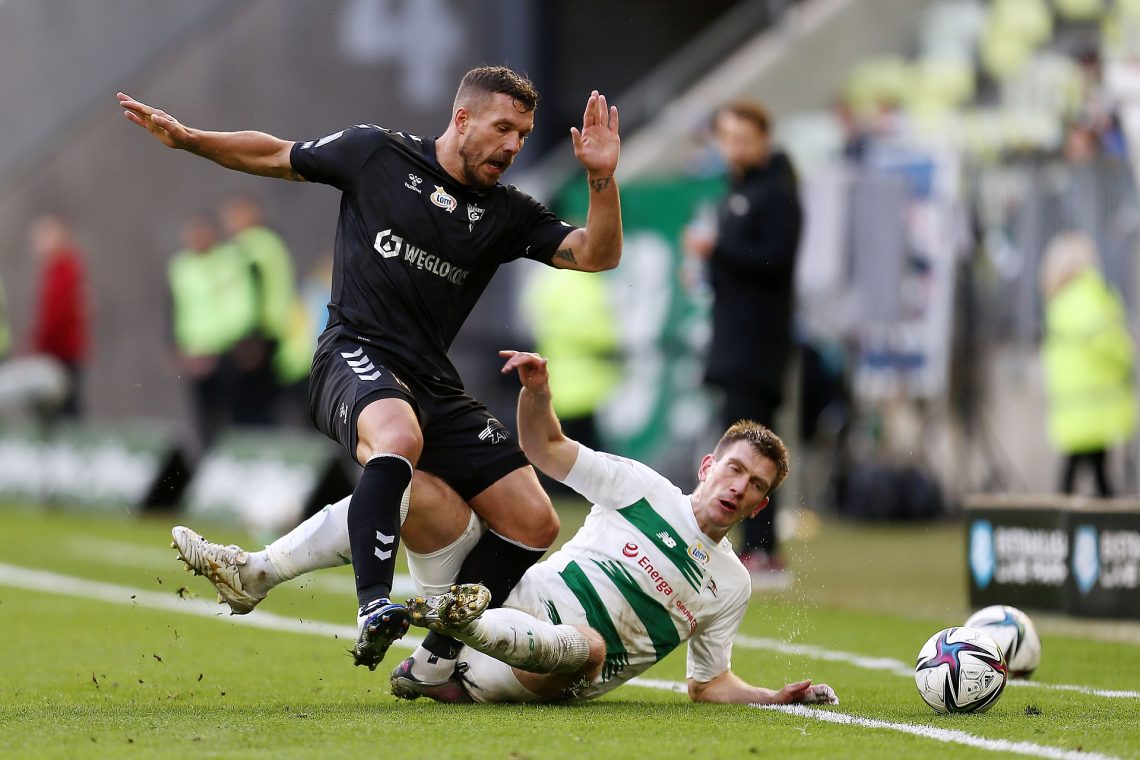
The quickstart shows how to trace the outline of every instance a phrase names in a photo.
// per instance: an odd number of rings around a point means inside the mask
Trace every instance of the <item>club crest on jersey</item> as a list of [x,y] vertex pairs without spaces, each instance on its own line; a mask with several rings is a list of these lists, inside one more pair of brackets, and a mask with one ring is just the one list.
[[496,418],[490,418],[487,422],[486,426],[482,432],[478,435],[478,439],[482,441],[487,441],[492,444],[496,444],[511,437],[509,432]]
[[469,224],[469,232],[473,231],[474,225],[481,220],[486,210],[471,203],[467,203],[467,212]]
[[442,186],[435,185],[435,190],[430,196],[431,202],[438,207],[443,209],[449,213],[453,213],[458,204],[455,198],[447,193]]

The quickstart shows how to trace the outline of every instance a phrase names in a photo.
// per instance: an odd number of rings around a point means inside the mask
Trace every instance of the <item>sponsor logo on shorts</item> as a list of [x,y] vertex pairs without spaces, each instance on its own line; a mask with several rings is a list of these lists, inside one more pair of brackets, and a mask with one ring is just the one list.
[[455,198],[447,193],[442,186],[435,185],[435,190],[430,196],[431,202],[438,207],[443,209],[449,213],[453,213],[458,204]]
[[488,419],[486,426],[478,435],[479,441],[487,441],[493,445],[510,438],[510,433],[498,420],[492,417]]

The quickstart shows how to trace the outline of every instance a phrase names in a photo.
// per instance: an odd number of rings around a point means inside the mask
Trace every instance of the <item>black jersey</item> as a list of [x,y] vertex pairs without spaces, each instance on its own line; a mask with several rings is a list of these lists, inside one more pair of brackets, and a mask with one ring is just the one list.
[[462,185],[445,172],[436,159],[434,139],[394,132],[372,125],[358,125],[319,140],[295,143],[291,151],[291,166],[307,180],[333,185],[343,192],[336,236],[329,322],[324,337],[343,336],[372,345],[391,356],[400,369],[462,389],[460,377],[446,354],[450,344],[500,264],[525,256],[550,265],[555,248],[573,228],[516,187],[499,184],[483,192]]

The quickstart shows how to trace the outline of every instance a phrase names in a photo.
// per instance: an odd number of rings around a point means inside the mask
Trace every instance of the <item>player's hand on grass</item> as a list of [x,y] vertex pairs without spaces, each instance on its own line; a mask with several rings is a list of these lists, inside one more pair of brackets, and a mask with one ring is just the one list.
[[538,393],[546,390],[549,380],[547,365],[548,360],[536,353],[510,350],[500,350],[499,355],[507,360],[501,370],[501,374],[508,374],[513,371],[517,370],[521,384],[528,390]]
[[826,684],[812,685],[811,679],[786,685],[773,696],[773,704],[823,704],[836,705],[840,702],[833,689]]
[[117,97],[127,119],[145,129],[161,142],[169,147],[187,150],[191,149],[191,137],[188,129],[167,113],[135,100],[124,93],[118,92]]
[[592,185],[597,181],[599,190],[608,187],[617,166],[620,151],[619,118],[617,106],[607,106],[606,97],[595,90],[589,97],[583,116],[582,128],[572,127],[571,134],[575,156],[586,170]]

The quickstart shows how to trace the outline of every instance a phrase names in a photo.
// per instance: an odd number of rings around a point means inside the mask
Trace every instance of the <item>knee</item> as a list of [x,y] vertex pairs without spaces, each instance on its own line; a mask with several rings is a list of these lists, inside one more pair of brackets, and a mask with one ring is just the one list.
[[415,425],[404,425],[387,427],[382,430],[373,425],[361,424],[358,428],[358,439],[356,449],[356,458],[362,466],[372,458],[381,454],[397,454],[406,458],[414,464],[418,461],[423,445],[422,431]]
[[539,496],[532,498],[523,511],[525,519],[519,521],[517,526],[522,535],[512,536],[515,540],[536,548],[546,548],[552,545],[558,537],[560,526],[560,520],[549,498],[544,492]]

